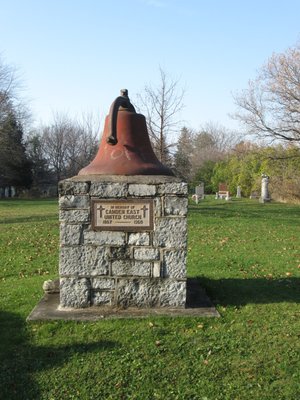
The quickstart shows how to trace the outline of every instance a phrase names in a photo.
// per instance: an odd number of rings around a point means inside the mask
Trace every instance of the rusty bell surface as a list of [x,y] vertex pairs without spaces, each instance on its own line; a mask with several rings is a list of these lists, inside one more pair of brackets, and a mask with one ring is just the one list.
[[111,106],[109,115],[106,117],[103,135],[100,144],[98,152],[93,161],[86,167],[79,171],[79,175],[169,175],[174,176],[172,171],[158,160],[152,148],[147,130],[145,117],[141,114],[137,114],[129,99],[127,90],[121,90],[121,96],[117,97]]

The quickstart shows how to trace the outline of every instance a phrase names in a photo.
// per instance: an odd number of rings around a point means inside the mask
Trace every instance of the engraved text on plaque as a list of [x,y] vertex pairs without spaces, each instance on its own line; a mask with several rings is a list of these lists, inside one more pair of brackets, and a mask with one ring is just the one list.
[[153,230],[153,201],[149,199],[131,199],[129,200],[92,200],[92,225],[94,230],[119,230],[130,231]]

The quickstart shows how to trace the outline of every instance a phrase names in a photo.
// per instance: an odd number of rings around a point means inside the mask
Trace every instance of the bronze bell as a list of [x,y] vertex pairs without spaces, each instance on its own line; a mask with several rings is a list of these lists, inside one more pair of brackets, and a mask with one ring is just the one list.
[[145,117],[141,114],[136,113],[135,109],[128,97],[128,92],[126,89],[121,91],[121,95],[112,103],[109,114],[105,120],[104,130],[97,155],[89,165],[79,171],[78,175],[170,175],[174,175],[170,168],[163,165],[157,158],[152,148],[147,130]]

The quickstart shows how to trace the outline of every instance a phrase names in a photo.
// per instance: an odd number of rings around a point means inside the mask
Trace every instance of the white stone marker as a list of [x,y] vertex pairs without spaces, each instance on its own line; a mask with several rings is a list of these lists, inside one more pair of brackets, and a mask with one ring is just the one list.
[[271,200],[268,189],[269,179],[269,178],[266,174],[262,174],[261,192],[260,202],[262,203],[267,202]]
[[195,192],[195,193],[198,197],[198,199],[204,199],[204,182],[201,182],[197,187],[196,185]]

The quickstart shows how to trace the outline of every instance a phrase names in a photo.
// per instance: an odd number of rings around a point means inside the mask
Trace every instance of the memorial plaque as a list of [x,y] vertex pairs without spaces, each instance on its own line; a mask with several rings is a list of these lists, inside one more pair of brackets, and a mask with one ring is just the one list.
[[94,230],[141,231],[153,230],[153,200],[143,199],[117,200],[100,200],[92,200],[92,226]]

